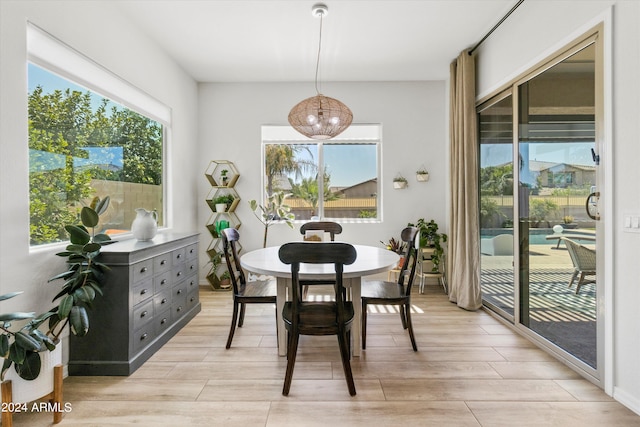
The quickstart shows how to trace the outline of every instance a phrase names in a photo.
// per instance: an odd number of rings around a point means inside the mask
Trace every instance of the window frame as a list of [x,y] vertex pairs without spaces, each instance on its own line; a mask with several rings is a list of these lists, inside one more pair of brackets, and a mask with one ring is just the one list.
[[[290,126],[266,125],[262,127],[261,162],[261,188],[260,192],[262,199],[266,197],[265,146],[277,144],[298,145],[316,145],[318,149],[317,165],[319,170],[324,170],[324,145],[354,145],[358,144],[375,145],[376,155],[376,218],[346,218],[326,217],[323,197],[319,197],[317,216],[314,220],[321,220],[339,221],[343,223],[377,223],[382,222],[382,208],[383,204],[382,183],[382,124],[357,124],[352,125],[337,137],[329,140],[316,140],[302,136]],[[323,188],[324,184],[321,173],[318,177],[318,195],[323,195]],[[303,223],[310,220],[296,218],[295,223]]]
[[[168,158],[167,154],[169,149],[172,123],[172,113],[171,108],[62,41],[31,22],[27,22],[27,61],[45,70],[112,101],[121,105],[162,125],[162,198],[163,224],[161,229],[167,229],[172,227],[171,196],[168,183],[169,169]],[[53,247],[68,245],[67,241],[46,243],[38,245],[29,244],[29,251],[37,251]],[[118,235],[125,237],[132,235],[130,231]]]

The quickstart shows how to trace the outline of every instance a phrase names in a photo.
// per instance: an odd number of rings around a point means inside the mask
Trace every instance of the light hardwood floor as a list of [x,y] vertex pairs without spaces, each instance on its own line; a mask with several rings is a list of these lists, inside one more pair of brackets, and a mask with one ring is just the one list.
[[[201,288],[202,312],[131,377],[67,377],[64,382],[64,400],[72,405],[59,426],[242,426],[455,426],[640,426],[640,417],[607,396],[599,389],[482,311],[467,312],[449,302],[439,286],[427,286],[425,295],[415,294],[413,319],[419,351],[414,353],[395,309],[370,309],[366,352],[351,361],[358,395],[350,397],[345,384],[336,337],[302,337],[290,394],[287,398],[281,394],[286,364],[285,358],[276,356],[275,309],[271,306],[249,306],[244,327],[237,330],[231,349],[225,350],[232,306],[230,294]],[[52,414],[24,413],[14,416],[15,426],[49,426]]]

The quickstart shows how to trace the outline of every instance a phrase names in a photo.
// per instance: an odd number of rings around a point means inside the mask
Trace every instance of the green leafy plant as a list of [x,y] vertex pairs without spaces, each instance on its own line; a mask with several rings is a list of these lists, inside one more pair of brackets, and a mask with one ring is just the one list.
[[[104,274],[108,267],[96,260],[103,246],[114,242],[109,236],[103,233],[96,234],[95,229],[99,222],[99,215],[105,212],[109,204],[109,196],[104,199],[94,198],[89,206],[83,207],[80,213],[81,224],[64,226],[70,238],[70,242],[65,251],[55,254],[67,259],[67,270],[49,279],[48,282],[63,280],[62,288],[52,300],[58,304],[46,312],[36,316],[35,313],[16,312],[0,315],[0,353],[4,359],[1,376],[3,380],[6,372],[13,364],[20,377],[27,380],[32,380],[38,377],[41,367],[40,352],[55,349],[64,328],[69,324],[71,333],[80,337],[86,335],[89,330],[88,308],[92,308],[93,302],[97,295],[102,295],[102,285]],[[0,296],[1,301],[20,295],[21,291]],[[29,321],[18,329],[11,329],[14,321]],[[44,333],[39,328],[48,320],[48,330]]]
[[276,192],[267,198],[265,206],[259,205],[256,200],[250,200],[249,203],[250,207],[254,214],[264,225],[264,230],[263,247],[266,247],[268,232],[268,228],[275,223],[281,222],[285,222],[290,228],[294,227],[293,222],[295,215],[291,211],[290,206],[285,203],[286,199],[289,195],[282,192]]
[[228,209],[229,208],[235,199],[233,195],[231,194],[226,194],[216,197],[214,200],[214,204],[226,204]]
[[434,252],[431,255],[431,261],[433,264],[432,272],[439,272],[439,265],[444,254],[444,248],[442,247],[442,243],[446,242],[448,238],[446,234],[438,232],[439,226],[433,219],[427,222],[421,217],[415,224],[409,223],[408,226],[414,226],[418,228],[420,232],[420,247],[423,248],[430,247],[434,248]]
[[408,181],[405,177],[398,175],[400,176],[396,176],[393,180],[393,182],[402,182],[407,183]]
[[574,217],[570,215],[565,215],[563,218],[563,222],[566,224],[570,224],[574,222]]

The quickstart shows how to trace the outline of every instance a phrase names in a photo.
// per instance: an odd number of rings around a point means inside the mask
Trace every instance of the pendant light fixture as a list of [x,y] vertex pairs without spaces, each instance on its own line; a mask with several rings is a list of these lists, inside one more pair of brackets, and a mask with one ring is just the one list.
[[318,77],[321,47],[322,37],[322,18],[328,14],[328,8],[325,4],[319,3],[312,6],[312,14],[320,19],[320,32],[315,77],[315,82],[316,96],[305,99],[293,107],[289,114],[288,119],[291,126],[302,134],[310,138],[319,140],[330,139],[336,136],[349,127],[352,122],[353,116],[351,110],[344,104],[336,99],[322,95],[318,89]]

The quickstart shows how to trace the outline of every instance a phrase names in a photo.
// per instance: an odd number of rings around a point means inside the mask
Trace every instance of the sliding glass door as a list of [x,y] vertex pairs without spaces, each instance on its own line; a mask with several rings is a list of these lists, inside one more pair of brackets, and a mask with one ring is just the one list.
[[603,290],[598,291],[597,277],[601,277],[595,254],[604,245],[598,245],[599,231],[598,197],[602,179],[598,170],[598,100],[602,98],[598,91],[597,37],[593,36],[577,44],[515,83],[508,89],[478,107],[480,157],[479,184],[481,243],[481,282],[484,304],[509,320],[535,339],[589,374],[598,377],[598,317],[596,307]]

